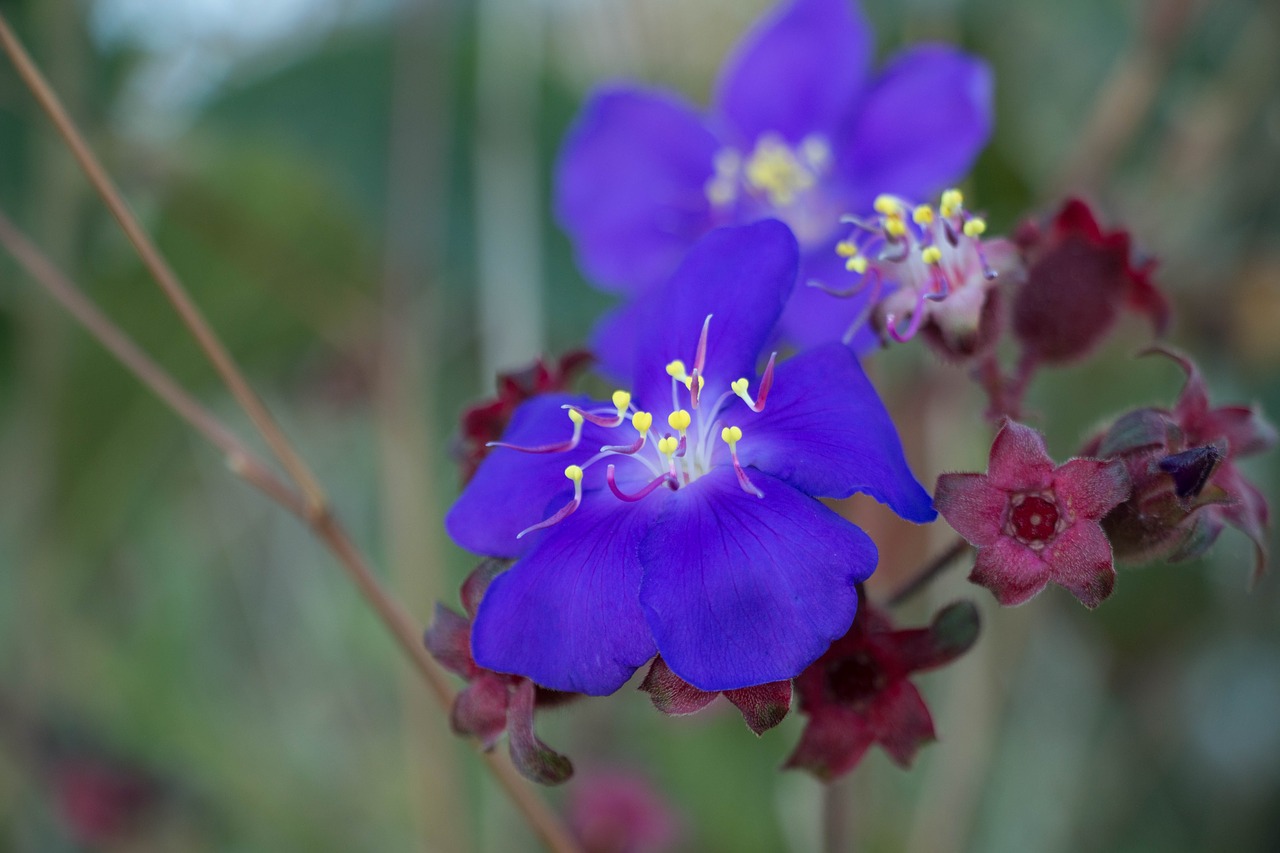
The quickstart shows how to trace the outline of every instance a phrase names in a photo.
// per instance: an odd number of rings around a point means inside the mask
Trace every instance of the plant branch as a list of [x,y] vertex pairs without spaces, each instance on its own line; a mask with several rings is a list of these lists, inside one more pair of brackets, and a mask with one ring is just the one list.
[[[0,210],[0,243],[45,290],[97,340],[164,403],[226,455],[229,469],[298,517],[333,555],[394,638],[444,709],[450,708],[455,694],[450,682],[422,645],[420,629],[400,604],[382,587],[366,560],[340,522],[326,506],[318,512],[280,479],[212,414],[186,392],[165,370],[148,357],[127,335],[88,300]],[[492,752],[483,754],[496,779],[537,834],[555,853],[572,853],[579,848],[561,822],[501,755]]]
[[922,567],[917,573],[887,598],[886,605],[891,607],[899,605],[921,590],[956,560],[967,552],[971,545],[964,539],[958,536],[947,548]]
[[253,389],[140,223],[66,111],[56,94],[17,37],[4,15],[0,12],[0,46],[10,58],[19,74],[60,135],[150,272],[220,376],[291,478],[303,493],[308,512],[317,516],[323,514],[327,499],[317,479],[293,447]]

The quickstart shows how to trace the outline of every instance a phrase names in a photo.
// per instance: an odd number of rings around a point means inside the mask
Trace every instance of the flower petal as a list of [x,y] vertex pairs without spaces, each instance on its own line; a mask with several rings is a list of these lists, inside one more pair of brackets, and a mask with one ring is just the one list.
[[[516,540],[518,533],[543,520],[569,500],[574,489],[563,473],[570,464],[582,465],[604,445],[616,443],[618,437],[609,430],[586,423],[577,449],[558,453],[534,454],[498,447],[488,455],[445,517],[445,528],[458,545],[476,553],[491,556],[517,556],[530,548],[532,539]],[[569,403],[587,407],[611,408],[611,404],[592,401],[586,398],[555,394],[537,397],[519,406],[501,440],[521,446],[539,446],[569,439],[574,428],[562,406]],[[594,465],[583,480],[584,492],[604,487],[604,467]],[[638,464],[624,458],[619,463],[630,468]]]
[[785,717],[790,709],[792,697],[792,685],[790,679],[724,692],[724,696],[742,713],[744,721],[751,730],[758,736],[779,724]]
[[1042,590],[1049,581],[1050,570],[1048,565],[1028,547],[1010,538],[1002,537],[990,545],[979,549],[973,570],[969,576],[969,581],[989,589],[1003,606],[1013,606],[1024,603]]
[[1049,579],[1070,591],[1083,604],[1092,610],[1111,594],[1115,583],[1115,575],[1111,545],[1097,522],[1078,522],[1060,534],[1046,548],[1044,558],[1049,567]]
[[608,377],[622,384],[629,382],[635,376],[638,340],[637,329],[648,308],[645,299],[634,299],[626,302],[606,312],[596,323],[590,335],[590,349],[597,359],[599,369]]
[[839,344],[828,344],[788,360],[777,367],[773,387],[763,412],[755,416],[740,407],[744,437],[739,446],[741,462],[778,478],[807,495],[841,498],[860,492],[871,495],[908,520],[927,523],[937,517],[929,495],[910,471],[895,426],[852,351]]
[[867,306],[873,295],[869,284],[857,293],[846,297],[835,296],[817,287],[809,286],[809,282],[817,282],[834,290],[848,290],[857,284],[861,277],[846,270],[844,260],[837,255],[832,244],[805,253],[796,287],[782,314],[779,324],[783,337],[802,350],[830,342],[843,340],[855,322],[862,319],[849,344],[856,352],[865,353],[878,346],[878,338],[873,328],[865,320]]
[[710,209],[704,186],[712,174],[714,156],[720,145],[694,108],[671,93],[619,86],[596,92],[585,105],[561,147],[555,179],[555,206],[558,220],[574,242],[580,265],[602,288],[634,294],[667,278],[693,241],[710,226]]
[[713,316],[708,330],[704,395],[713,400],[737,378],[754,376],[758,359],[794,286],[798,263],[798,245],[787,226],[775,220],[763,220],[750,225],[715,229],[697,242],[669,281],[645,298],[645,310],[634,331],[638,341],[634,395],[647,406],[654,406],[669,398],[671,381],[664,366],[678,358],[691,368],[706,316]]
[[509,686],[505,678],[486,672],[481,672],[470,685],[458,693],[450,713],[450,723],[454,733],[473,736],[480,740],[484,750],[490,750],[507,727],[509,698]]
[[482,601],[472,630],[472,651],[477,664],[494,671],[522,675],[549,689],[604,696],[617,690],[639,666],[653,656],[656,650],[638,601],[642,570],[637,555],[639,542],[664,504],[659,498],[626,505],[605,494],[589,496],[575,513],[543,534],[532,549],[507,572],[494,579]]
[[858,9],[847,0],[794,0],[779,4],[748,33],[724,67],[715,96],[715,110],[737,134],[735,141],[746,148],[761,134],[774,131],[793,143],[814,132],[830,134],[856,103],[865,83],[872,47],[872,32]]
[[860,761],[874,740],[874,736],[864,717],[851,710],[832,704],[810,711],[812,715],[803,732],[800,742],[784,764],[785,769],[805,769],[822,781],[831,781],[852,770]]
[[987,473],[993,486],[1009,491],[1023,491],[1049,488],[1055,467],[1046,450],[1043,436],[1032,428],[1007,419],[997,434],[992,445]]
[[891,192],[911,198],[925,198],[963,177],[990,136],[993,122],[992,76],[987,64],[961,51],[944,45],[924,45],[904,52],[883,69],[846,136],[849,145],[836,151],[836,162],[860,196],[858,210],[868,207],[877,192]]
[[950,526],[963,536],[969,543],[978,546],[990,545],[1002,535],[1002,530],[1009,501],[1009,494],[993,485],[987,475],[972,473],[947,473],[939,476],[935,490],[934,505]]
[[1066,505],[1070,513],[1080,518],[1096,520],[1106,515],[1109,511],[1129,497],[1132,487],[1125,463],[1121,460],[1071,459],[1055,470],[1053,488],[1057,499]]
[[667,498],[665,512],[641,543],[640,558],[645,570],[639,598],[663,659],[679,677],[704,691],[730,690],[791,678],[800,672],[848,629],[858,604],[854,584],[870,576],[877,559],[875,546],[861,530],[777,479],[755,472],[751,479],[765,494],[761,499],[742,490],[732,469],[720,467]]
[[668,716],[684,716],[702,710],[719,696],[718,692],[702,691],[676,676],[665,663],[661,656],[656,656],[639,689],[648,693],[655,708]]
[[908,681],[902,680],[888,686],[876,699],[868,713],[869,724],[875,732],[876,740],[885,750],[893,761],[901,767],[908,767],[921,746],[936,739],[931,715],[923,699],[916,688]]

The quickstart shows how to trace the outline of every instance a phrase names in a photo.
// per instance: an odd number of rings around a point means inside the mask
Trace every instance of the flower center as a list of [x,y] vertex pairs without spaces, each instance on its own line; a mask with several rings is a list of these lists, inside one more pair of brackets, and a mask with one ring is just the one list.
[[751,217],[774,216],[787,223],[802,244],[810,245],[829,237],[839,211],[821,194],[822,179],[831,171],[832,157],[830,145],[824,137],[817,135],[806,136],[797,146],[790,146],[778,133],[765,133],[758,138],[752,151],[747,155],[732,147],[721,148],[713,158],[714,175],[706,182],[705,193],[713,207],[724,212],[742,203]]
[[887,683],[887,676],[883,669],[867,651],[860,651],[851,656],[834,662],[827,668],[827,682],[832,696],[841,703],[852,706],[857,706],[866,702],[883,690]]
[[[874,202],[875,215],[869,218],[845,216],[841,220],[853,227],[848,236],[836,245],[836,253],[845,260],[845,268],[863,277],[852,289],[836,290],[818,285],[834,295],[848,298],[870,288],[867,313],[880,301],[881,290],[886,282],[897,286],[883,301],[884,323],[888,336],[899,343],[913,338],[928,315],[954,305],[974,316],[961,318],[962,323],[976,325],[982,301],[963,298],[989,286],[998,275],[988,262],[980,239],[986,230],[986,222],[965,209],[961,192],[952,188],[942,193],[938,206],[914,205],[898,196],[880,195]],[[866,311],[850,327],[850,336],[867,319]]]
[[539,454],[567,452],[579,447],[585,424],[625,431],[618,444],[602,445],[597,453],[581,465],[567,465],[564,474],[574,485],[574,497],[559,512],[519,533],[517,539],[530,532],[557,524],[577,509],[582,500],[585,471],[599,462],[625,456],[646,467],[654,477],[635,493],[624,492],[615,479],[615,464],[607,464],[606,483],[616,499],[631,502],[640,501],[664,485],[673,491],[688,485],[712,470],[717,437],[727,445],[740,486],[749,493],[763,498],[740,464],[736,448],[745,433],[738,425],[723,423],[720,417],[736,396],[755,413],[763,411],[772,382],[776,353],[771,356],[753,397],[746,377],[737,379],[715,401],[704,399],[707,337],[712,316],[708,315],[702,327],[691,371],[681,359],[670,362],[663,368],[671,381],[671,406],[664,425],[650,412],[634,407],[630,391],[618,390],[612,394],[612,409],[586,409],[571,405],[564,406],[574,431],[568,440],[537,447],[526,447],[491,441],[488,446]]
[[1016,495],[1011,501],[1007,532],[1034,549],[1039,550],[1058,533],[1060,517],[1059,510],[1051,495],[1044,494]]

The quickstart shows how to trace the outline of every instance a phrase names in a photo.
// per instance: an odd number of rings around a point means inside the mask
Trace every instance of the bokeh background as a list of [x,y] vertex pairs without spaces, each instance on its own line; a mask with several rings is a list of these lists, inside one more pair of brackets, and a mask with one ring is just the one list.
[[[722,55],[766,3],[750,0],[0,0],[11,19],[214,324],[328,486],[339,509],[399,597],[425,625],[437,597],[451,602],[471,560],[444,538],[439,521],[459,482],[451,451],[460,407],[491,390],[493,371],[576,346],[608,299],[586,287],[548,210],[555,148],[586,90],[617,75],[673,87],[704,103]],[[225,471],[222,461],[78,329],[5,257],[0,257],[0,850],[532,850],[538,847],[324,551],[293,520]],[[1280,588],[1273,576],[1248,593],[1249,542],[1230,531],[1203,561],[1123,570],[1114,597],[1090,614],[1059,589],[1003,612],[957,568],[899,616],[913,623],[960,595],[980,603],[986,631],[958,665],[921,678],[941,738],[905,773],[876,751],[836,793],[848,801],[859,851],[1267,851],[1280,849]],[[989,59],[997,74],[997,133],[965,189],[998,232],[1071,191],[1088,194],[1161,260],[1160,277],[1179,309],[1172,340],[1202,360],[1216,401],[1255,401],[1280,416],[1280,9],[1271,0],[972,0],[864,0],[883,56],[914,39],[954,40]],[[575,758],[579,778],[548,795],[561,808],[599,772],[634,772],[661,792],[680,827],[678,850],[817,851],[822,789],[809,777],[775,771],[800,734],[797,715],[758,741],[725,709],[669,721],[628,690],[540,718],[543,739]],[[47,253],[196,394],[248,436],[249,429],[12,71],[0,61],[0,207],[31,233]],[[989,438],[976,391],[918,347],[898,347],[871,362],[921,476],[982,467]],[[1181,383],[1172,364],[1130,358],[1147,333],[1135,320],[1089,365],[1046,373],[1031,401],[1056,457],[1068,457],[1093,426],[1128,406],[1171,402]],[[882,538],[878,594],[948,540],[947,530],[897,528],[863,504],[850,508]],[[1274,455],[1245,468],[1276,499],[1280,468]]]

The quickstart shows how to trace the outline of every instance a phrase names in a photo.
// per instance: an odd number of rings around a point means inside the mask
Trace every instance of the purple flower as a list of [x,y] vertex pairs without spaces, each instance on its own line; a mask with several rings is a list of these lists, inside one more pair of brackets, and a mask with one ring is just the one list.
[[[780,4],[748,34],[723,69],[707,114],[672,93],[619,84],[596,91],[583,109],[562,147],[556,183],[557,216],[575,244],[581,266],[602,288],[638,298],[666,279],[696,239],[714,227],[776,217],[789,225],[803,246],[802,280],[834,281],[843,273],[843,261],[834,254],[841,213],[867,213],[879,192],[925,198],[963,175],[990,134],[992,81],[986,65],[947,45],[922,45],[901,53],[876,73],[871,73],[872,32],[850,0],[793,0]],[[781,318],[782,330],[789,339],[803,346],[838,339],[864,306],[860,299],[833,304],[817,289],[799,287]],[[630,347],[609,346],[629,332],[640,303],[632,302],[601,324],[595,339],[606,366],[620,376],[631,374]]]
[[1128,496],[1132,485],[1121,461],[1077,458],[1057,467],[1047,453],[1042,436],[1030,427],[1007,420],[992,443],[988,474],[954,473],[939,476],[934,503],[947,522],[979,550],[970,580],[989,589],[1002,605],[1013,606],[1031,599],[1051,581],[1064,587],[1086,606],[1094,609],[1111,594],[1115,581],[1112,549],[1099,521]]
[[799,672],[848,629],[858,603],[854,585],[874,570],[877,549],[864,533],[814,499],[866,492],[915,522],[934,518],[930,500],[907,466],[895,428],[851,351],[835,343],[755,373],[762,350],[793,287],[798,260],[797,241],[783,224],[770,220],[743,227],[718,229],[697,243],[668,283],[644,298],[636,326],[633,385],[604,403],[561,395],[538,396],[518,408],[499,448],[486,458],[445,520],[455,542],[477,553],[518,559],[511,569],[494,580],[478,610],[471,639],[475,663],[487,669],[526,676],[546,688],[597,695],[614,692],[642,664],[659,652],[676,676],[706,692],[729,690],[788,679]]

